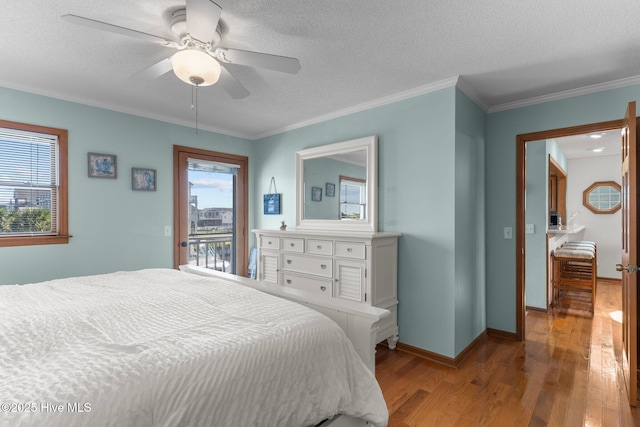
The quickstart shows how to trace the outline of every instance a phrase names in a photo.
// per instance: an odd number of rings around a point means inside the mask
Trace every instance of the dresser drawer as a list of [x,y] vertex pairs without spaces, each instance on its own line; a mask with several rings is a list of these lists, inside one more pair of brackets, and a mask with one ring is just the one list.
[[259,243],[261,248],[279,250],[280,248],[280,241],[279,237],[269,236],[261,236],[260,239],[260,243]]
[[307,239],[307,253],[321,255],[332,255],[333,251],[332,245],[332,241],[312,239]]
[[316,294],[320,294],[328,297],[332,297],[332,281],[329,279],[312,278],[288,273],[283,273],[283,285],[289,287],[305,291]]
[[326,277],[332,277],[333,273],[333,263],[330,258],[310,257],[285,253],[283,256],[283,261],[282,266],[283,270],[291,271],[295,271],[312,275],[316,275]]
[[335,246],[335,255],[339,257],[353,258],[358,259],[365,259],[365,244],[357,242],[344,242],[336,241]]
[[304,239],[294,238],[282,238],[282,247],[283,251],[295,252],[304,253]]

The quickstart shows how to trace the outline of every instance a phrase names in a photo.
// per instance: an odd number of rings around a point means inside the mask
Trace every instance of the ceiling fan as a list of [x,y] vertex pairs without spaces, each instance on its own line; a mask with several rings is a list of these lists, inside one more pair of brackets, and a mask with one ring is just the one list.
[[221,7],[209,0],[186,0],[186,8],[178,9],[171,14],[170,25],[171,32],[175,35],[175,39],[171,40],[143,32],[71,14],[62,15],[62,18],[69,22],[105,31],[156,43],[177,50],[171,56],[152,65],[139,73],[139,77],[155,78],[173,70],[177,77],[195,87],[212,85],[219,81],[224,90],[234,99],[244,98],[250,93],[231,73],[225,65],[232,64],[261,68],[294,74],[300,70],[300,62],[295,58],[242,50],[217,47],[221,40],[221,36],[218,30],[219,19],[222,11]]

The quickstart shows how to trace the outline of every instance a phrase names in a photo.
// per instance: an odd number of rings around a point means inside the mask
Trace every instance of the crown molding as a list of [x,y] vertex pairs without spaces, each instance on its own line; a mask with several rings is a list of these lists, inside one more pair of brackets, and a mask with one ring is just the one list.
[[456,86],[485,112],[488,112],[489,107],[481,99],[481,98],[473,86],[468,82],[467,82],[463,76],[459,76]]
[[[96,102],[85,98],[71,96],[28,86],[18,85],[4,81],[0,81],[0,86],[5,88],[47,97],[74,103],[108,110],[172,124],[183,126],[189,128],[194,128],[194,122],[178,120],[167,116],[150,114],[144,111],[124,107],[120,105],[116,105]],[[198,131],[207,131],[229,136],[250,140],[252,139],[249,135],[229,131],[208,126],[198,126]]]
[[456,86],[459,79],[457,76],[446,79],[384,97],[343,109],[307,120],[254,136],[252,139],[256,140],[301,128],[315,124],[342,117],[355,113],[386,105],[446,88]]
[[[199,130],[206,131],[253,141],[320,123],[377,107],[386,105],[450,87],[455,86],[487,113],[493,113],[545,103],[640,84],[640,75],[607,82],[530,98],[491,106],[485,104],[474,88],[464,77],[458,76],[449,78],[346,108],[327,114],[259,134],[246,134],[208,126],[199,127]],[[187,127],[192,129],[193,123],[166,116],[151,114],[147,112],[116,105],[96,102],[85,98],[68,96],[68,95],[4,81],[0,81],[0,86],[33,94],[127,114]]]
[[503,111],[550,102],[604,91],[608,90],[617,89],[633,85],[640,84],[640,76],[631,77],[615,80],[603,83],[586,86],[579,88],[558,92],[551,94],[495,105],[488,108],[487,112],[491,113]]

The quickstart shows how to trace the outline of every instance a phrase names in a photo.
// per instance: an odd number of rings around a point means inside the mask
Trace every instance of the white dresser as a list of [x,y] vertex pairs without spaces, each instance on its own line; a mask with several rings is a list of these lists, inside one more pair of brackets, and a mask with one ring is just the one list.
[[387,232],[342,232],[260,230],[253,230],[257,237],[258,253],[258,264],[257,273],[258,279],[296,289],[310,296],[321,298],[339,298],[386,309],[391,312],[391,316],[384,319],[378,327],[376,343],[387,339],[390,348],[394,349],[398,339],[397,312],[397,258],[399,233]]

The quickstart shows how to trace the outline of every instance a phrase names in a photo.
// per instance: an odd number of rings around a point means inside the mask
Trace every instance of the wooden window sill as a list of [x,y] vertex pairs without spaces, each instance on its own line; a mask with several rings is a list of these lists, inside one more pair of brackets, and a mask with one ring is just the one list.
[[70,235],[60,235],[56,236],[40,236],[18,237],[0,237],[0,247],[19,246],[39,245],[58,244],[68,244],[69,240],[72,236]]

